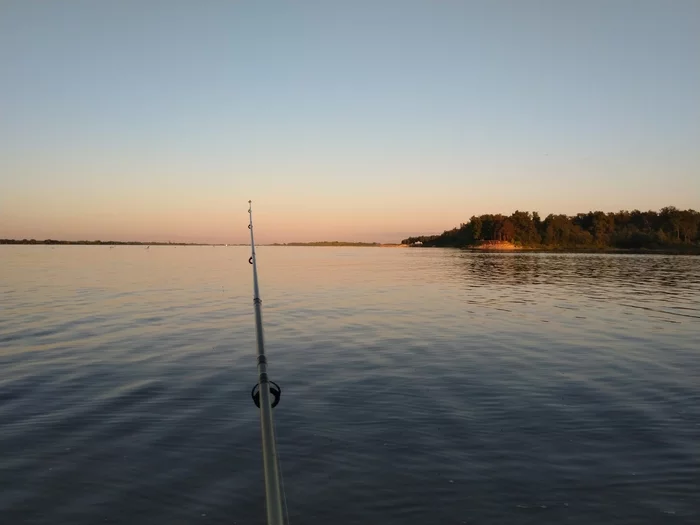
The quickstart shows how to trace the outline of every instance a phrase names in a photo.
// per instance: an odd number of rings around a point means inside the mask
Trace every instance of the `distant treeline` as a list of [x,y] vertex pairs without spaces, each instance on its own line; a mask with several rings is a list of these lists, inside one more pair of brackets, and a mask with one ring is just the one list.
[[380,243],[353,242],[333,241],[319,241],[317,242],[310,242],[304,243],[300,242],[284,243],[275,243],[271,246],[365,246],[369,247],[376,246],[380,246]]
[[0,239],[0,244],[17,244],[46,245],[151,245],[156,246],[160,245],[165,246],[206,246],[210,244],[167,242],[150,242],[128,241],[103,241],[99,240],[91,241],[84,240],[76,241],[57,240],[49,239],[42,240],[30,239]]
[[567,248],[668,249],[695,251],[700,247],[700,213],[693,210],[680,210],[674,207],[666,207],[658,211],[622,211],[615,213],[598,211],[578,214],[574,216],[549,214],[543,221],[537,212],[516,211],[508,217],[503,214],[472,216],[468,222],[439,235],[412,237],[403,240],[402,244],[414,244],[420,242],[425,246],[452,247],[465,247],[481,244],[485,241],[507,241],[524,247]]

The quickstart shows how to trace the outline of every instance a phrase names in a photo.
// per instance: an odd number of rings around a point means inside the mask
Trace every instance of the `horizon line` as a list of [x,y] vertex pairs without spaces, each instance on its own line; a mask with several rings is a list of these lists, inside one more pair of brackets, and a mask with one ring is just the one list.
[[[71,245],[142,245],[167,246],[171,245],[184,246],[250,246],[250,243],[199,242],[177,241],[178,242],[162,241],[134,241],[112,240],[107,241],[82,239],[80,240],[64,240],[48,238],[46,239],[26,238],[20,239],[0,238],[0,245],[7,245],[18,244],[22,245],[31,244],[35,244],[50,245],[54,244]],[[337,240],[329,241],[325,240],[323,241],[300,241],[256,243],[256,246],[282,246],[305,245],[323,244],[368,245],[398,245],[402,243],[385,243],[373,241],[341,241]]]

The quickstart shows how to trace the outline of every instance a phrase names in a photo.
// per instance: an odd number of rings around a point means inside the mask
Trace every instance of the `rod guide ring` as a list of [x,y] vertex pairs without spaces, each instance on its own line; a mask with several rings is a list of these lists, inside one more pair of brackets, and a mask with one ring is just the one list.
[[[269,385],[270,393],[273,395],[274,399],[271,405],[272,408],[276,407],[279,403],[281,396],[281,387],[272,381],[268,381]],[[260,382],[253,387],[251,391],[251,396],[256,406],[260,409]]]

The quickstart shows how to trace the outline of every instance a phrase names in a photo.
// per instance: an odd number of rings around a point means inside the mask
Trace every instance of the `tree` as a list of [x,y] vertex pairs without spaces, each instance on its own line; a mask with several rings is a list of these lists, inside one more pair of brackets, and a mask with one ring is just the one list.
[[676,240],[680,240],[680,229],[681,217],[680,213],[678,209],[672,206],[663,208],[660,213],[662,220],[665,224],[664,230],[675,235]]
[[679,235],[683,235],[683,242],[689,243],[697,236],[698,226],[700,219],[700,215],[692,209],[688,210],[682,211],[679,212],[678,229],[679,227]]
[[469,222],[471,226],[472,230],[472,236],[474,240],[482,240],[482,227],[483,225],[481,217],[472,216]]

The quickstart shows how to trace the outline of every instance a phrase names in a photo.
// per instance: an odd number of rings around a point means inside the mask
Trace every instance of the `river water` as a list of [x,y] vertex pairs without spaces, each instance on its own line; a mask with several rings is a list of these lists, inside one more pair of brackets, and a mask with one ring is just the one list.
[[[270,376],[283,387],[282,401],[274,411],[291,524],[615,524],[700,523],[700,257],[634,255],[486,254],[444,249],[325,248],[260,247],[258,257]],[[251,267],[245,247],[0,246],[0,524],[262,524],[265,515],[258,412],[248,394],[256,379]]]

